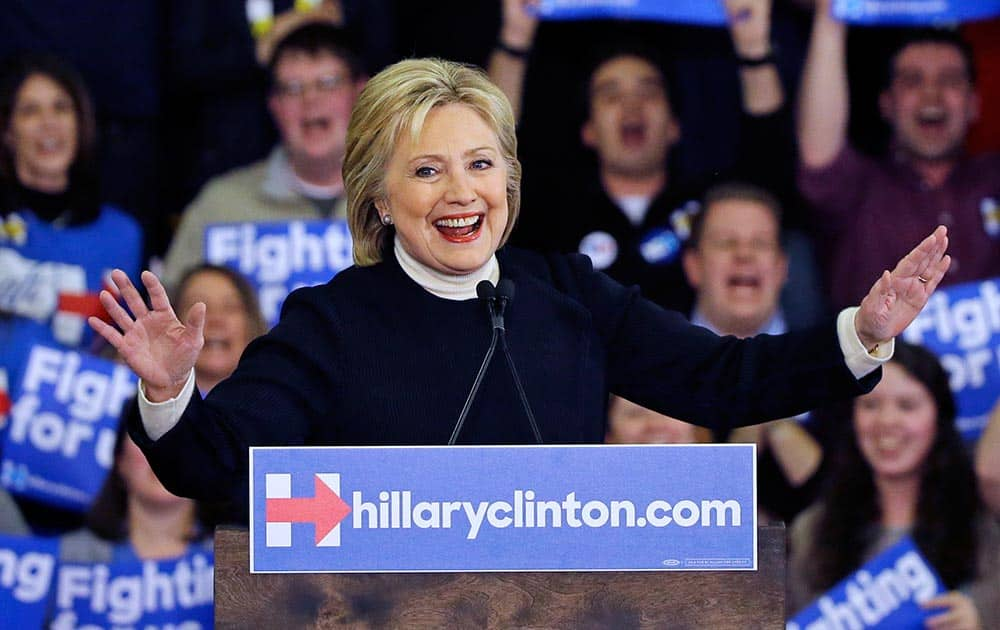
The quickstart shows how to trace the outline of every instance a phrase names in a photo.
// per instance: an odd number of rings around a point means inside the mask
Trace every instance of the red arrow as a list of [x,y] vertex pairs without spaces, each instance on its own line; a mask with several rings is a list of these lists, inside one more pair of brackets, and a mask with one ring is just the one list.
[[292,522],[299,523],[306,522],[313,523],[315,527],[315,539],[316,545],[339,524],[351,511],[351,507],[342,500],[320,477],[315,475],[315,497],[307,498],[266,498],[266,522]]

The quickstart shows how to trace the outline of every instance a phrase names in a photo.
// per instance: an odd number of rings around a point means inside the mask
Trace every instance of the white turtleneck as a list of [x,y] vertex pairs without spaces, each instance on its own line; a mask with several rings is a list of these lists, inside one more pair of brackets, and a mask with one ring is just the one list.
[[436,270],[422,263],[410,255],[401,244],[400,240],[397,236],[394,242],[393,252],[403,271],[409,278],[429,292],[436,296],[451,300],[464,300],[477,298],[476,287],[481,280],[488,280],[496,286],[501,272],[495,255],[491,256],[489,260],[479,269],[468,274],[460,275],[447,274]]

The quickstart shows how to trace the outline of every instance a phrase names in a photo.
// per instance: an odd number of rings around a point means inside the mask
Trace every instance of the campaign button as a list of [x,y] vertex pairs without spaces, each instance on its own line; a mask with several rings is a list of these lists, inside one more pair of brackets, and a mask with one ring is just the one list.
[[606,232],[602,231],[596,231],[588,234],[580,241],[579,248],[579,252],[589,257],[595,269],[600,270],[606,269],[614,263],[618,255],[618,245],[613,236]]
[[647,263],[657,265],[670,263],[677,259],[681,249],[680,239],[670,230],[663,228],[658,228],[647,233],[639,244],[640,254]]

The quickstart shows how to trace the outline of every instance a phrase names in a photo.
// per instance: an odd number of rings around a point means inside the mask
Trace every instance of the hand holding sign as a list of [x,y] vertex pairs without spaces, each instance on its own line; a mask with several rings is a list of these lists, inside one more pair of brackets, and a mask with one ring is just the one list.
[[95,317],[90,317],[88,321],[91,327],[117,349],[126,362],[143,381],[147,398],[153,402],[168,400],[177,396],[183,387],[204,343],[205,303],[198,302],[190,308],[183,323],[177,317],[158,278],[149,271],[143,272],[141,278],[149,293],[152,310],[147,308],[138,291],[124,272],[116,269],[112,273],[111,277],[132,313],[131,317],[108,291],[101,291],[100,298],[102,304],[121,331]]
[[947,229],[940,225],[931,235],[926,238],[901,260],[892,272],[885,271],[862,301],[854,322],[857,333],[864,346],[870,349],[897,336],[911,323],[927,302],[950,265],[951,257],[945,254],[948,242]]
[[926,627],[931,630],[980,630],[982,626],[981,619],[975,604],[969,596],[957,591],[952,591],[928,600],[920,604],[923,608],[929,610],[933,613],[937,609],[946,609],[939,614],[935,614],[927,619]]

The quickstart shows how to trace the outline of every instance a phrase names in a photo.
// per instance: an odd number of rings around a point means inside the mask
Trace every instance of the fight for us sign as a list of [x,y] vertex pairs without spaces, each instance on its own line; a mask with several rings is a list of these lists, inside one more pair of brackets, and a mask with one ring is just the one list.
[[935,612],[922,609],[919,604],[945,591],[940,579],[915,546],[910,537],[904,537],[900,542],[885,551],[839,583],[787,623],[786,630],[826,630],[879,628],[889,630],[925,629],[925,620]]
[[201,630],[213,626],[213,591],[214,557],[209,550],[196,550],[176,559],[87,564],[68,563],[59,565],[50,630],[117,629],[131,628],[149,630]]
[[31,348],[26,361],[26,367],[15,392],[4,444],[0,480],[11,492],[70,509],[83,510],[89,506],[111,468],[117,428],[125,402],[135,396],[137,379],[126,366],[72,350],[36,345]]
[[950,384],[958,406],[957,427],[967,441],[976,441],[987,423],[990,411],[1000,398],[1000,278],[981,282],[974,282],[938,289],[918,316],[904,332],[903,337],[909,342],[925,346],[937,354],[949,374]]
[[755,446],[751,445],[678,445],[674,446],[347,447],[250,448],[251,484],[250,560],[252,572],[381,572],[677,570],[756,570]]
[[213,224],[207,226],[204,233],[204,257],[206,261],[235,269],[248,278],[257,291],[261,309],[269,326],[277,323],[283,301],[290,292],[297,288],[325,283],[337,273],[353,264],[352,241],[346,221],[311,220],[305,221]]

